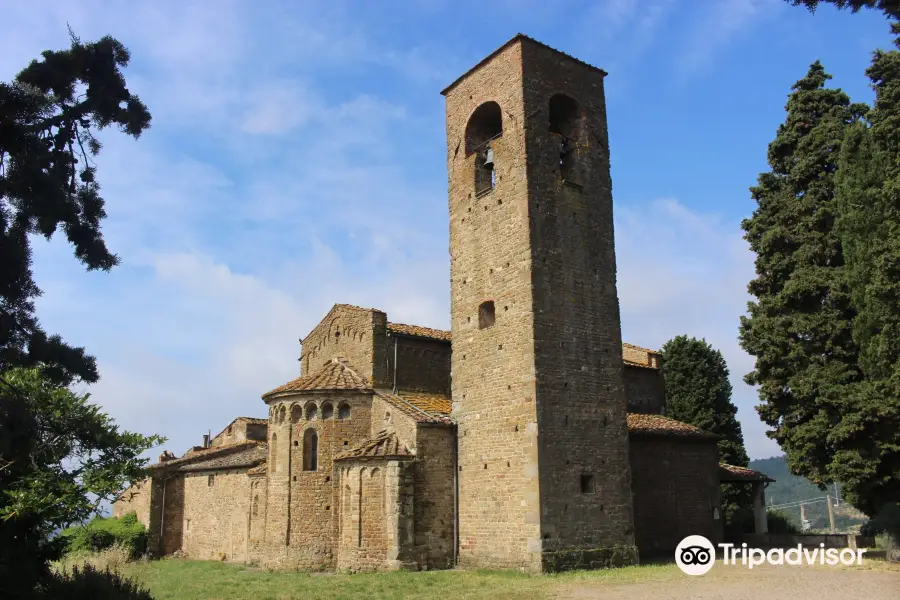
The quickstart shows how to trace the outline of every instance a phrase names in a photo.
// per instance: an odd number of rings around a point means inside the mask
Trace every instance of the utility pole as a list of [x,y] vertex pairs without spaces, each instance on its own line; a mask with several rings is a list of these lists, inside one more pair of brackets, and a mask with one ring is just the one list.
[[805,511],[805,504],[801,503],[800,506],[800,515],[801,527],[801,531],[805,532],[807,529]]
[[835,524],[833,506],[832,502],[832,498],[829,494],[826,497],[828,512],[829,521],[830,533],[835,533]]

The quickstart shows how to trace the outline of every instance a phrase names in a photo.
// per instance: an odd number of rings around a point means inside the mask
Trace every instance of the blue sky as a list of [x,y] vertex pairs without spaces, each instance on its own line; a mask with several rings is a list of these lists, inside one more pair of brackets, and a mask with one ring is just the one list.
[[449,327],[449,273],[443,87],[519,31],[606,70],[620,296],[625,340],[654,348],[680,333],[707,338],[728,360],[748,450],[753,458],[779,453],[755,413],[756,393],[741,380],[753,363],[737,344],[738,317],[745,312],[754,263],[738,225],[754,208],[747,189],[765,167],[766,149],[781,121],[789,88],[817,58],[855,101],[872,101],[864,71],[874,48],[890,46],[887,22],[877,13],[840,13],[825,5],[813,16],[780,0],[602,0],[595,2],[412,0],[408,2],[70,2],[0,0],[0,76],[8,80],[44,49],[67,46],[66,22],[86,41],[111,33],[133,51],[126,79],[153,112],[153,127],[138,142],[110,131],[97,167],[110,214],[103,231],[123,264],[109,274],[84,272],[61,239],[35,241],[35,277],[45,293],[37,305],[44,326],[97,356],[103,379],[89,390],[124,428],[168,436],[166,447],[179,455],[210,429],[215,434],[237,415],[265,416],[261,394],[297,375],[298,340],[337,302],[379,307],[395,321],[442,328]]

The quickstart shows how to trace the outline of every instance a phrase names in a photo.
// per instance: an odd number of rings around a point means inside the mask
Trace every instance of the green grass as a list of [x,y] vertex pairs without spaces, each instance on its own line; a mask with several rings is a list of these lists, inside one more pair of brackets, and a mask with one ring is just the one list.
[[413,573],[401,572],[351,575],[337,574],[311,574],[292,572],[272,572],[221,562],[168,559],[156,561],[138,561],[124,566],[122,572],[147,586],[157,600],[229,600],[347,599],[386,600],[427,599],[452,600],[456,599],[489,600],[535,599],[553,598],[561,588],[588,583],[608,583],[612,585],[667,577],[678,573],[674,565],[657,565],[544,576],[533,576],[511,571],[438,571]]

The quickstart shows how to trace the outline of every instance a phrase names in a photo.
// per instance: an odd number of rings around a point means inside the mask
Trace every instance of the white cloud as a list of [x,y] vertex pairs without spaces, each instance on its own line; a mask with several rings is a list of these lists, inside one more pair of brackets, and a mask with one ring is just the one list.
[[[431,48],[385,49],[371,41],[335,6],[318,15],[310,5],[300,15],[244,3],[197,3],[123,10],[98,3],[41,5],[30,10],[15,2],[15,19],[30,35],[0,25],[0,69],[9,76],[44,48],[64,46],[64,28],[47,26],[43,11],[50,10],[58,23],[69,20],[85,40],[111,31],[133,50],[134,62],[127,79],[154,114],[154,127],[137,142],[117,134],[106,136],[98,170],[110,216],[104,228],[110,247],[123,256],[123,265],[109,274],[85,274],[61,239],[35,245],[36,276],[46,293],[38,307],[46,328],[97,354],[103,379],[91,392],[125,428],[169,436],[168,448],[180,453],[210,428],[215,433],[236,415],[264,415],[260,394],[297,375],[298,338],[310,330],[336,301],[379,307],[395,320],[436,327],[449,326],[449,259],[447,253],[446,179],[422,182],[403,160],[421,159],[415,144],[443,145],[441,127],[422,137],[417,107],[353,88],[323,89],[323,82],[346,65],[387,67],[416,82],[450,78]],[[617,237],[624,332],[632,342],[656,347],[678,332],[704,337],[726,353],[752,454],[769,453],[757,439],[761,427],[751,409],[752,392],[739,381],[750,360],[736,346],[737,316],[743,312],[752,265],[734,225],[695,212],[673,199],[642,206],[617,207]],[[660,0],[641,12],[625,1],[607,3],[604,10],[612,31],[636,27],[619,55],[630,61],[646,52],[671,8],[671,0]],[[251,26],[266,24],[265,35],[254,35]]]
[[754,410],[757,399],[755,391],[743,382],[743,376],[753,368],[753,359],[738,346],[739,316],[745,313],[749,296],[745,288],[754,275],[753,255],[743,240],[737,223],[722,221],[715,216],[694,211],[675,199],[666,198],[644,204],[616,207],[616,230],[619,291],[624,339],[638,345],[657,348],[673,337],[682,334],[705,339],[722,353],[727,362],[747,448],[752,457],[763,457],[779,453],[778,445],[764,437],[765,428]]
[[721,50],[758,23],[786,5],[782,0],[718,0],[710,6],[694,5],[695,10],[699,8],[703,14],[696,20],[697,26],[687,29],[683,47],[676,55],[676,67],[683,80],[708,67]]

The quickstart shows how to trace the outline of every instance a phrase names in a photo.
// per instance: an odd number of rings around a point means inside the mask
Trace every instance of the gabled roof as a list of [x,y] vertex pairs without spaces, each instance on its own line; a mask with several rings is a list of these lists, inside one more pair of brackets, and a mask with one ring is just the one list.
[[387,331],[390,333],[426,338],[443,341],[450,342],[451,338],[451,334],[449,331],[404,324],[394,323],[387,323]]
[[156,463],[149,468],[156,470],[185,470],[182,466],[191,465],[205,464],[210,468],[223,468],[215,465],[229,465],[233,467],[244,463],[249,464],[259,456],[264,460],[266,443],[257,441],[250,441],[242,443],[205,448],[196,451],[186,456]]
[[774,482],[775,480],[761,472],[744,467],[725,464],[721,463],[719,469],[719,478],[721,482]]
[[692,425],[685,423],[658,414],[648,414],[628,413],[627,418],[627,426],[630,435],[663,436],[688,437],[690,438],[716,440],[720,437]]
[[310,391],[337,390],[370,390],[367,380],[355,371],[343,357],[335,357],[328,361],[317,371],[290,381],[266,393],[261,397],[266,401],[278,395]]
[[246,467],[253,467],[265,462],[267,453],[265,444],[259,443],[248,446],[237,451],[210,456],[205,456],[202,460],[192,461],[178,467],[177,471],[183,472],[234,469]]
[[412,458],[412,454],[409,450],[397,437],[395,433],[382,432],[375,437],[366,440],[354,448],[346,452],[340,454],[333,460],[386,458]]

